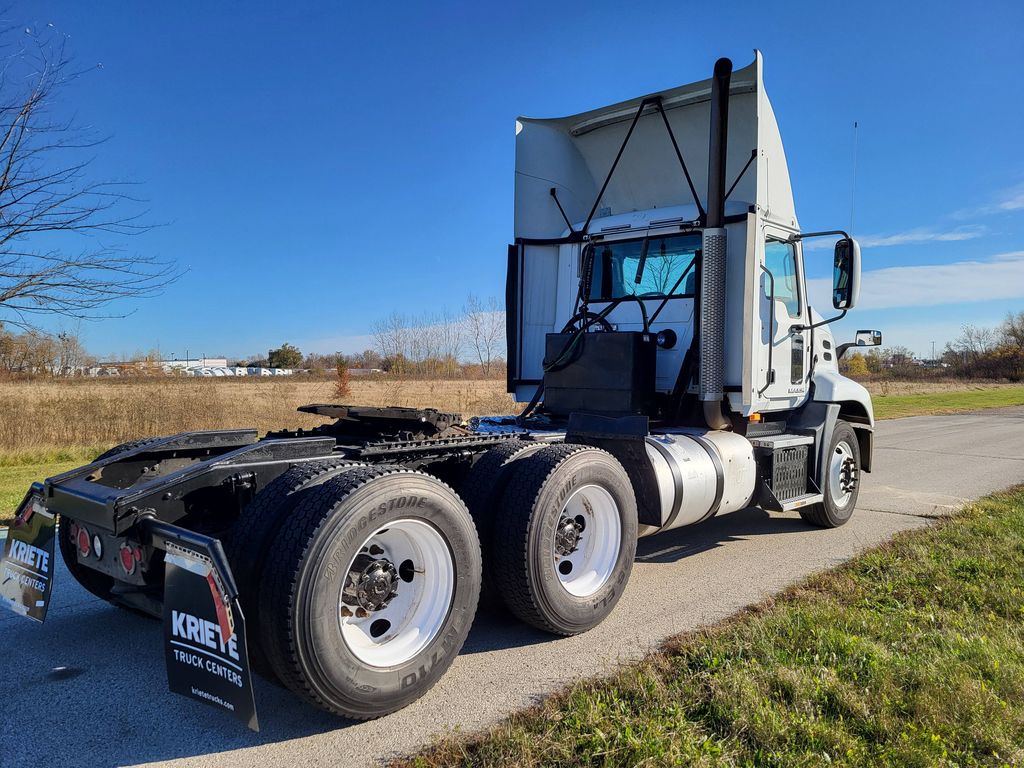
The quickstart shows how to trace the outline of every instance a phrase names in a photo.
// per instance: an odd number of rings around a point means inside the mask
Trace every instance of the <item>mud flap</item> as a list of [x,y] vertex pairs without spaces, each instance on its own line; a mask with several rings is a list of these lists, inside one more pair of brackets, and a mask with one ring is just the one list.
[[42,486],[35,482],[19,507],[14,520],[9,528],[0,563],[0,604],[18,614],[42,622],[45,618],[52,590],[54,563],[55,515],[46,510],[42,500]]
[[231,572],[218,540],[153,520],[139,523],[153,545],[165,551],[164,620],[165,661],[170,690],[225,711],[255,731],[259,730],[247,650],[245,622]]

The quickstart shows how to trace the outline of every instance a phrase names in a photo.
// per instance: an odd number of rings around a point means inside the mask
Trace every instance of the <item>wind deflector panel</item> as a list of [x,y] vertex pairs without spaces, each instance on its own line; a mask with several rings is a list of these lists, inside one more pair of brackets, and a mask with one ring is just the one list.
[[[653,103],[659,99],[701,202],[707,199],[708,133],[711,80],[707,79],[565,118],[543,119],[519,118],[516,127],[515,239],[556,239],[566,234],[566,221],[550,194],[553,187],[567,218],[576,224],[585,221],[640,106],[646,100],[652,101],[641,117],[602,198],[598,215],[609,210],[612,214],[690,204],[694,201],[661,114]],[[752,64],[734,73],[730,90],[727,183],[732,189],[729,201],[757,205],[780,221],[795,221],[787,166],[775,119],[763,87],[761,58],[759,53]],[[757,162],[751,163],[752,151],[756,151]]]

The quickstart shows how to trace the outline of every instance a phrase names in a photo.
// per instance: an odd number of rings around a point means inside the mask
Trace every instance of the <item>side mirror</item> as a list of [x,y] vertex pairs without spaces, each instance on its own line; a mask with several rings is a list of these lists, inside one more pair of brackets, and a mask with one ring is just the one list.
[[846,343],[839,345],[836,350],[837,358],[841,358],[850,348],[866,346],[878,346],[882,344],[882,332],[878,330],[858,330],[855,334],[855,338],[854,342]]
[[833,293],[833,307],[839,310],[849,310],[855,306],[859,298],[860,278],[860,247],[856,240],[849,238],[843,238],[836,243],[834,254]]
[[878,330],[858,330],[855,335],[854,342],[854,346],[879,346],[882,342],[882,333]]

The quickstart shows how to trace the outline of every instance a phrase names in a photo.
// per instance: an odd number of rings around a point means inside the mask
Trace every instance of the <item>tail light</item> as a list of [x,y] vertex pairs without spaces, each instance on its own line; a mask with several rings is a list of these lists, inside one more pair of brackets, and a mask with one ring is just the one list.
[[141,561],[141,550],[137,547],[133,547],[125,543],[120,549],[119,554],[119,560],[122,568],[127,575],[133,574],[139,561]]
[[83,526],[78,526],[77,533],[77,545],[79,553],[81,557],[88,557],[91,552],[91,538],[87,529]]

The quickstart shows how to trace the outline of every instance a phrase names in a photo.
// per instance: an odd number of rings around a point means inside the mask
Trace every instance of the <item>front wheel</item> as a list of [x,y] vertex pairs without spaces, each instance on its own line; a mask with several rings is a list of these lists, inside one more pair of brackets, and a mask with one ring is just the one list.
[[859,444],[855,431],[848,422],[838,420],[835,425],[829,447],[824,457],[823,501],[800,510],[801,517],[807,522],[820,527],[833,528],[843,525],[850,519],[855,508],[859,492],[861,469]]
[[278,678],[301,697],[327,710],[351,718],[366,719],[382,716],[409,704],[428,690],[454,661],[467,635],[477,607],[481,571],[480,546],[472,520],[462,501],[448,486],[423,473],[389,467],[358,467],[341,474],[310,490],[284,521],[271,546],[261,580],[259,630],[264,651]]

